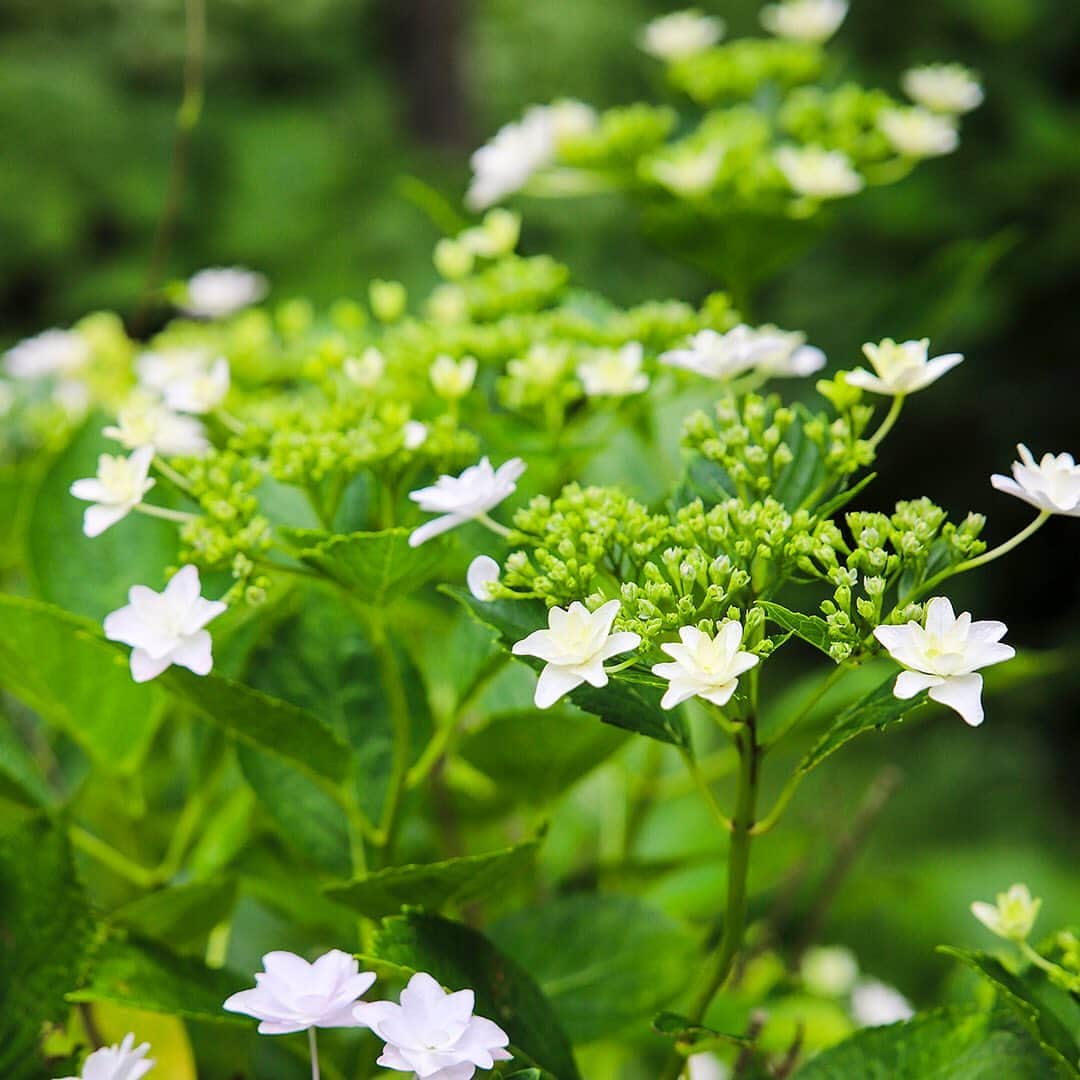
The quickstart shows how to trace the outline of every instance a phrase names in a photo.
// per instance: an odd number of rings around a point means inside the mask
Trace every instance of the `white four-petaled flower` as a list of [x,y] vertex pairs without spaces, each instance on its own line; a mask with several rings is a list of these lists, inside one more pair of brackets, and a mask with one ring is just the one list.
[[841,151],[829,151],[817,146],[781,146],[775,153],[776,163],[792,190],[809,198],[822,200],[844,197],[858,193],[864,186],[863,178],[853,166],[848,156]]
[[642,371],[643,359],[643,346],[637,342],[630,342],[617,349],[597,349],[577,366],[577,373],[587,397],[611,396],[616,397],[631,395],[645,391],[649,384],[649,377]]
[[79,1077],[69,1077],[64,1080],[140,1080],[155,1066],[155,1060],[146,1057],[150,1050],[150,1044],[144,1042],[138,1046],[134,1046],[134,1033],[128,1033],[120,1044],[100,1048],[89,1055],[86,1059]]
[[141,395],[135,395],[118,413],[117,423],[103,428],[103,435],[119,442],[127,449],[131,450],[150,446],[155,453],[167,456],[202,456],[210,447],[203,424],[195,418],[175,413],[158,402]]
[[1016,650],[1000,641],[1007,631],[1004,623],[993,621],[973,622],[968,612],[956,617],[950,600],[937,596],[927,603],[924,625],[912,621],[902,626],[878,626],[873,634],[893,658],[907,669],[898,676],[894,688],[895,696],[904,701],[927,689],[930,698],[954,710],[971,726],[979,726],[984,718],[981,696],[983,681],[977,670],[1011,659]]
[[704,15],[696,9],[675,12],[655,18],[643,27],[639,40],[640,47],[648,54],[665,61],[676,61],[702,52],[719,42],[724,32],[725,26],[722,20]]
[[663,709],[671,709],[692,697],[696,696],[719,706],[727,704],[737,687],[739,677],[757,664],[760,660],[755,654],[740,650],[744,628],[738,620],[725,622],[714,638],[694,626],[683,626],[679,631],[680,643],[664,643],[659,647],[675,661],[652,666],[652,673],[668,681],[669,685],[661,701]]
[[995,905],[977,900],[970,905],[971,913],[995,935],[1012,941],[1024,941],[1030,935],[1037,917],[1042,901],[1033,897],[1025,884],[1018,883],[1011,886],[1007,892],[997,894]]
[[362,1002],[354,1008],[355,1022],[372,1030],[386,1044],[376,1064],[395,1071],[411,1072],[423,1080],[471,1080],[477,1069],[491,1069],[495,1062],[510,1060],[512,1056],[508,1051],[509,1037],[494,1021],[474,1015],[475,1000],[473,990],[446,992],[432,976],[419,972],[412,976],[400,997],[400,1004],[388,1001]]
[[19,379],[33,379],[69,373],[83,366],[91,356],[90,343],[76,331],[67,331],[53,328],[42,332],[18,343],[5,353],[7,371],[13,377]]
[[203,599],[198,569],[189,564],[179,570],[160,593],[139,584],[129,590],[129,604],[107,615],[104,621],[104,632],[107,639],[133,646],[129,664],[135,682],[144,682],[154,678],[174,664],[184,667],[198,675],[207,675],[212,667],[212,639],[205,625],[226,610],[226,603]]
[[591,614],[582,603],[575,601],[566,609],[555,607],[549,610],[549,628],[535,631],[513,645],[512,652],[516,655],[533,656],[545,661],[535,692],[535,703],[538,708],[548,708],[562,697],[585,682],[595,687],[607,686],[608,676],[604,668],[604,661],[616,655],[635,649],[640,643],[639,635],[632,632],[611,633],[611,628],[620,608],[619,600],[610,600]]
[[486,455],[479,463],[466,469],[457,477],[441,475],[434,485],[411,492],[408,497],[418,504],[421,510],[442,515],[414,530],[409,538],[409,545],[415,547],[468,521],[481,518],[515,491],[517,481],[525,470],[525,465],[521,458],[511,458],[495,470]]
[[848,373],[845,380],[850,384],[871,392],[886,395],[905,395],[927,387],[964,360],[962,354],[948,354],[929,359],[929,339],[913,340],[898,343],[889,338],[877,343],[863,344],[863,352],[873,368],[875,373],[858,368]]
[[230,386],[230,370],[228,361],[223,357],[218,357],[208,370],[195,372],[176,379],[167,385],[163,391],[166,405],[177,412],[195,414],[209,413],[220,405],[228,393]]
[[104,454],[99,456],[96,477],[76,480],[70,485],[70,493],[78,499],[92,503],[84,512],[83,531],[87,537],[96,537],[121,520],[140,504],[143,497],[156,483],[148,474],[154,451],[153,446],[142,446],[127,457]]
[[264,971],[255,974],[256,987],[232,994],[222,1005],[226,1010],[251,1016],[259,1020],[258,1033],[272,1035],[293,1033],[313,1028],[337,1028],[362,1026],[353,1013],[358,998],[372,986],[376,978],[374,973],[360,971],[358,961],[350,954],[332,949],[311,963],[289,951],[274,951],[263,956]]
[[1038,463],[1027,447],[1020,443],[1017,448],[1021,460],[1012,464],[1013,478],[994,473],[990,481],[996,489],[1019,498],[1044,512],[1069,516],[1080,517],[1080,468],[1070,453],[1054,455],[1046,452]]
[[239,267],[215,267],[199,271],[188,280],[182,309],[187,313],[197,317],[210,319],[227,317],[261,300],[268,292],[268,284],[264,275]]
[[846,17],[848,6],[847,0],[786,0],[780,3],[768,5],[761,10],[760,19],[764,28],[774,35],[788,39],[820,44],[832,37]]
[[950,114],[962,114],[977,108],[984,99],[983,90],[978,80],[971,71],[962,65],[954,64],[930,64],[909,69],[902,77],[902,86],[910,98],[918,104],[935,112]]
[[955,122],[950,116],[941,115],[920,106],[902,108],[891,108],[882,111],[878,117],[878,127],[888,141],[897,152],[909,158],[922,158],[946,155],[953,152],[960,143]]

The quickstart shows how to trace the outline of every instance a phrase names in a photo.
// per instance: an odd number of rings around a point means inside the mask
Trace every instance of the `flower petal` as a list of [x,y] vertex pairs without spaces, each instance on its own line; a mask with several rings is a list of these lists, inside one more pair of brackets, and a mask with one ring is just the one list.
[[981,698],[983,683],[982,677],[975,673],[949,677],[940,685],[932,687],[929,692],[930,698],[956,711],[969,726],[978,726],[983,722],[984,714]]
[[585,681],[583,676],[574,673],[564,667],[560,667],[550,663],[545,666],[539,677],[536,688],[534,700],[537,707],[541,709],[548,708],[568,693]]

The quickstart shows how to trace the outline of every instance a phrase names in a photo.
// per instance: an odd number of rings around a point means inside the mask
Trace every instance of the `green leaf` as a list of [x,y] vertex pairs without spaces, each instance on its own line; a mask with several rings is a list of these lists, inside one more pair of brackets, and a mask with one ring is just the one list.
[[882,730],[905,719],[909,714],[925,703],[925,694],[906,701],[896,698],[893,692],[895,676],[891,677],[866,696],[843,711],[826,732],[799,763],[798,770],[803,773],[809,772],[846,743],[860,734],[874,728]]
[[539,844],[537,839],[491,853],[460,857],[428,864],[414,864],[392,867],[364,875],[346,883],[328,886],[323,890],[330,899],[350,907],[370,918],[377,919],[396,914],[406,905],[414,905],[435,912],[449,905],[461,905],[491,892],[497,892],[532,864]]
[[39,820],[0,838],[0,1076],[10,1080],[37,1075],[41,1065],[38,1043],[44,1023],[62,1023],[68,1012],[63,995],[77,984],[93,928],[88,903],[75,874],[67,837],[61,829]]
[[37,763],[7,717],[0,711],[0,779],[17,792],[19,797],[36,806],[45,807],[54,803],[55,799]]
[[1074,1073],[1064,1072],[1046,1055],[1024,1030],[993,1014],[952,1009],[942,1009],[918,1015],[908,1022],[863,1030],[815,1057],[796,1073],[796,1080],[918,1080],[1063,1080]]
[[224,970],[212,969],[195,958],[181,956],[158,944],[133,937],[111,937],[104,942],[94,956],[87,983],[67,995],[67,1000],[76,1003],[108,1003],[177,1016],[182,1019],[226,1023],[245,1023],[246,1019],[221,1009],[224,1000],[251,980]]
[[794,511],[822,484],[826,477],[826,467],[818,445],[805,434],[804,425],[814,417],[802,403],[796,403],[793,407],[796,419],[787,432],[785,442],[792,453],[792,460],[777,477],[771,495],[788,509]]
[[411,913],[384,920],[374,939],[373,955],[380,960],[410,971],[427,971],[448,989],[472,988],[476,995],[476,1012],[498,1023],[509,1035],[517,1057],[548,1072],[557,1080],[581,1080],[569,1042],[552,1007],[530,974],[509,958],[478,931],[434,915]]
[[[68,489],[75,479],[95,476],[99,454],[125,454],[119,446],[99,434],[106,420],[96,413],[52,464],[40,483],[26,532],[26,546],[31,578],[40,598],[96,620],[125,603],[129,586],[142,583],[158,589],[164,582],[165,568],[177,561],[178,529],[175,524],[135,512],[96,538],[87,538],[82,531],[82,517],[87,504],[71,496]],[[146,498],[160,505],[173,505],[166,485],[160,482]]]
[[0,569],[18,565],[22,560],[25,546],[24,537],[33,503],[34,494],[42,471],[38,462],[34,461],[15,465],[0,465]]
[[413,549],[408,545],[409,529],[397,528],[378,532],[358,532],[347,534],[335,534],[311,529],[279,529],[280,534],[293,549],[297,559],[347,588],[360,602],[383,608],[419,587],[437,573],[445,561],[449,542],[445,539],[437,539]]
[[574,1043],[613,1035],[634,1024],[646,1024],[658,1010],[684,990],[698,951],[694,937],[659,911],[629,897],[584,894],[557,899],[544,905],[510,914],[490,929],[492,940],[537,979]]
[[767,601],[758,601],[758,605],[763,609],[767,617],[781,627],[828,655],[831,643],[827,623],[822,617],[794,612],[778,604]]
[[542,1080],[542,1074],[540,1070],[535,1068],[529,1068],[524,1070],[520,1070],[506,1076],[504,1080]]
[[138,768],[162,717],[165,698],[160,685],[133,683],[125,656],[115,646],[105,641],[97,624],[38,601],[0,595],[0,685],[39,714],[46,722],[65,732],[83,747],[96,764],[112,772],[131,773]]
[[122,906],[112,913],[111,920],[143,936],[167,943],[175,948],[201,943],[208,933],[228,916],[236,900],[236,884],[234,880],[221,879],[213,881],[193,881],[171,886],[145,895]]
[[684,474],[673,497],[673,503],[676,508],[684,506],[698,499],[708,508],[737,496],[737,488],[725,469],[717,463],[709,460],[698,453],[687,461]]
[[853,485],[841,491],[825,503],[816,508],[812,508],[815,515],[823,519],[831,516],[848,504],[870,484],[876,479],[878,473],[869,473]]
[[1008,971],[996,957],[986,953],[941,945],[937,951],[956,959],[976,972],[995,989],[1003,1003],[1013,1010],[1050,1056],[1057,1056],[1066,1067],[1071,1063],[1075,1068],[1080,1062],[1080,1004],[1067,991],[1053,985],[1043,973],[1032,967],[1020,975]]

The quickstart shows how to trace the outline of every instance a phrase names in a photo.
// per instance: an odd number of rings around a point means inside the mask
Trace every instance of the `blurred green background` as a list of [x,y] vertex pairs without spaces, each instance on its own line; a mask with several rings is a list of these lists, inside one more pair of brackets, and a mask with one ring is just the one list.
[[[929,335],[939,351],[964,351],[969,362],[918,399],[883,453],[877,503],[925,493],[955,512],[988,511],[990,542],[1006,538],[1029,519],[1025,507],[990,490],[988,474],[1007,470],[1017,439],[1043,450],[1080,449],[1076,405],[1075,299],[1080,280],[1080,6],[1072,0],[858,0],[833,49],[853,76],[892,89],[910,63],[957,59],[982,73],[987,103],[965,123],[961,150],[840,209],[828,239],[760,297],[756,318],[807,331],[837,365],[852,366],[864,339]],[[191,172],[165,276],[180,277],[201,266],[237,262],[268,273],[277,298],[306,294],[318,302],[362,292],[371,276],[395,277],[420,290],[435,280],[429,253],[438,231],[401,179],[417,176],[458,205],[467,180],[467,153],[528,104],[569,94],[603,107],[662,94],[653,66],[633,47],[637,26],[670,5],[644,0],[210,0],[205,109],[192,143]],[[1043,928],[1080,920],[1076,817],[1080,802],[1078,523],[1055,519],[1019,555],[956,587],[955,598],[980,617],[1005,619],[1017,646],[1049,650],[1044,674],[991,699],[985,727],[970,732],[951,714],[887,739],[869,739],[797,801],[806,845],[843,828],[875,770],[894,760],[907,776],[830,911],[825,937],[855,946],[868,969],[925,1002],[949,967],[930,951],[938,941],[980,940],[966,903],[1022,879],[1048,897]],[[130,316],[137,304],[165,191],[184,53],[184,14],[181,0],[1,0],[0,16],[0,307],[4,342],[105,306]],[[579,282],[627,302],[669,294],[697,301],[711,283],[641,241],[629,206],[609,199],[526,205],[525,249],[548,250],[571,265]],[[757,3],[704,0],[698,6],[726,17],[732,34],[753,29]]]

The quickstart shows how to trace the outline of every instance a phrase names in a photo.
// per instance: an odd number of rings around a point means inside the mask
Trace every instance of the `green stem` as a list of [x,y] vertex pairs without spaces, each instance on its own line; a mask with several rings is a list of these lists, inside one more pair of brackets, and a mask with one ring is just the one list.
[[69,836],[75,846],[117,874],[138,887],[145,889],[152,888],[158,881],[158,875],[156,871],[132,860],[103,840],[77,825],[72,825],[69,829]]
[[710,788],[707,780],[691,751],[683,748],[682,756],[688,772],[695,786],[707,804],[711,812],[724,831],[731,833],[734,829],[733,822],[723,813]]
[[382,864],[387,863],[392,856],[400,809],[408,775],[411,758],[411,717],[400,666],[392,644],[387,637],[380,617],[369,618],[372,643],[380,671],[381,679],[389,701],[393,738],[392,766],[390,784],[384,803],[379,826],[379,842]]
[[200,515],[166,508],[140,502],[134,509],[139,512],[148,516],[155,517],[177,523],[186,524],[198,520]]
[[894,396],[891,408],[880,426],[873,436],[868,440],[871,447],[876,448],[883,440],[895,424],[901,412],[905,399],[905,395],[899,394]]
[[160,456],[156,456],[153,460],[153,465],[161,474],[166,479],[175,486],[187,494],[191,494],[192,490],[190,483],[177,471],[165,462]]
[[506,538],[511,535],[511,530],[505,526],[495,521],[486,514],[479,514],[476,520],[501,537]]
[[851,669],[848,665],[838,664],[808,697],[800,708],[781,724],[778,730],[771,735],[762,745],[762,753],[767,753],[791,730],[804,720],[807,716],[839,679],[848,673]]

